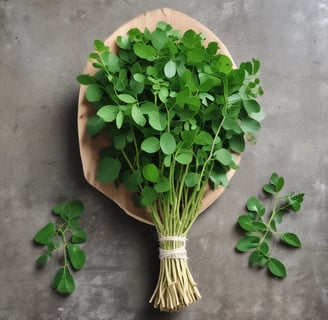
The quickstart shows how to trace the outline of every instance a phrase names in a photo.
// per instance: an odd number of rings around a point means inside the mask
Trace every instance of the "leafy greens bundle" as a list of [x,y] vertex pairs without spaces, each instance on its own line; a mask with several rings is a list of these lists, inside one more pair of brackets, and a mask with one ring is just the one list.
[[199,213],[204,193],[207,188],[227,187],[228,182],[226,174],[229,169],[239,169],[236,161],[238,154],[245,150],[245,138],[254,143],[254,135],[259,129],[263,114],[256,98],[264,93],[257,75],[260,65],[259,61],[244,62],[236,69],[228,56],[218,53],[218,44],[210,41],[205,48],[203,35],[188,29],[183,35],[165,22],[159,22],[154,31],[130,29],[127,34],[117,37],[118,54],[113,53],[100,39],[94,42],[95,50],[89,57],[93,66],[99,70],[95,75],[81,74],[76,78],[80,84],[87,85],[86,98],[95,107],[95,114],[88,119],[87,130],[91,136],[106,135],[110,142],[108,147],[101,150],[96,179],[102,183],[123,184],[134,194],[136,205],[148,207],[160,240],[161,258],[159,280],[150,302],[164,311],[176,311],[201,297],[189,270],[185,250],[185,237]]

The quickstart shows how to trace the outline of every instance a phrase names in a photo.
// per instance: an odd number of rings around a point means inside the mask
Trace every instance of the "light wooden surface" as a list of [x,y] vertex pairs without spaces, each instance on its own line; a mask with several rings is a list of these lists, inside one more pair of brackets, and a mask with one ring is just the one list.
[[[118,188],[111,184],[101,184],[96,179],[96,173],[99,156],[99,150],[108,145],[110,142],[101,137],[95,138],[91,138],[86,131],[87,121],[90,115],[94,114],[93,107],[85,100],[85,93],[87,86],[81,85],[80,89],[78,105],[78,132],[81,157],[84,175],[87,181],[95,188],[111,199],[129,215],[142,222],[152,224],[148,210],[144,208],[136,208],[133,203],[130,192],[122,185]],[[204,33],[206,37],[205,43],[213,41],[218,42],[220,48],[219,52],[232,58],[226,47],[216,35],[203,25],[196,20],[180,12],[166,8],[149,11],[133,19],[122,26],[109,36],[105,41],[106,45],[110,46],[111,51],[117,52],[117,47],[114,43],[118,35],[125,35],[130,28],[138,28],[143,31],[147,27],[150,31],[154,30],[158,21],[165,21],[173,26],[173,28],[181,31],[181,33],[189,29],[193,29],[196,33]],[[202,203],[201,212],[211,205],[223,192],[225,188],[221,187],[213,191],[209,189],[205,192],[204,198]],[[88,62],[82,72],[92,75],[98,71]],[[227,175],[229,181],[236,171],[230,169]],[[239,155],[237,162],[241,160]]]

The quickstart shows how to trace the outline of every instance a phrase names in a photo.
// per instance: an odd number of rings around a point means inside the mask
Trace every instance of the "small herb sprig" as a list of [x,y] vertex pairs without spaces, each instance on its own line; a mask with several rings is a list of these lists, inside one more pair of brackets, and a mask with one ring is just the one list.
[[286,277],[287,273],[284,264],[279,260],[271,255],[270,242],[273,242],[274,236],[278,236],[283,243],[294,248],[301,248],[302,244],[298,236],[294,233],[277,231],[277,223],[282,223],[283,215],[291,210],[296,212],[300,210],[304,195],[303,193],[298,194],[290,193],[282,196],[281,194],[284,184],[284,178],[276,173],[272,173],[269,183],[264,185],[263,190],[268,194],[273,197],[273,208],[270,214],[267,223],[264,218],[265,212],[265,207],[258,198],[254,197],[249,198],[246,205],[248,214],[239,215],[238,222],[239,226],[245,231],[246,235],[236,245],[236,249],[241,252],[251,252],[249,258],[249,262],[252,266],[256,265],[262,268],[267,266],[269,271],[275,276],[282,278]]
[[47,224],[36,233],[33,240],[38,244],[46,246],[46,251],[37,260],[37,264],[42,266],[46,264],[48,259],[52,257],[55,251],[63,250],[63,261],[62,266],[58,269],[53,282],[53,286],[56,291],[62,294],[71,294],[75,289],[75,283],[72,274],[71,267],[75,270],[79,270],[85,265],[86,257],[84,250],[80,248],[79,244],[86,242],[87,238],[86,234],[82,229],[79,222],[79,218],[83,215],[84,207],[81,201],[77,200],[63,202],[54,207],[52,211],[59,218],[57,223],[51,222]]

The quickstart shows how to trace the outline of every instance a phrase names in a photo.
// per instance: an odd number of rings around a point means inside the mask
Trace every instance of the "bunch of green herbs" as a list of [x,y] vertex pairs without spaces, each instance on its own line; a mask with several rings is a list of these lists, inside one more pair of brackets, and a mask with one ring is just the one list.
[[[220,186],[228,187],[226,172],[230,169],[238,169],[237,155],[245,150],[245,138],[254,143],[254,135],[260,128],[263,113],[256,98],[263,94],[257,74],[261,65],[256,58],[249,62],[244,62],[236,69],[228,56],[218,53],[218,44],[213,41],[204,46],[204,36],[191,30],[182,34],[164,22],[159,22],[155,30],[140,30],[136,28],[129,30],[127,34],[117,37],[118,53],[114,52],[99,39],[94,42],[95,51],[89,57],[92,64],[99,71],[94,75],[82,74],[77,77],[79,84],[87,85],[86,98],[94,107],[95,113],[88,120],[87,129],[90,136],[106,135],[110,142],[109,146],[101,151],[97,172],[97,180],[102,183],[124,184],[134,195],[136,204],[149,208],[153,222],[160,236],[186,236],[192,224],[198,216],[205,190],[209,186],[214,189]],[[178,310],[201,297],[189,271],[186,259],[165,258],[161,262],[160,278],[151,301],[162,310],[169,311]],[[175,241],[165,241],[160,243],[163,249],[172,249],[181,245]]]

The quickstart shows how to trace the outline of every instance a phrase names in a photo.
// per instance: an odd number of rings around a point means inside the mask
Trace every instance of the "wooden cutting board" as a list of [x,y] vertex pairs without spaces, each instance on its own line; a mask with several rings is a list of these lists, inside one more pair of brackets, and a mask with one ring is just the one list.
[[[96,179],[96,174],[99,157],[99,150],[109,145],[109,142],[102,137],[92,138],[87,134],[87,121],[90,116],[95,113],[94,109],[90,103],[86,100],[85,95],[87,86],[81,85],[80,89],[78,105],[78,132],[80,151],[84,175],[87,181],[95,188],[111,199],[129,215],[142,222],[152,224],[149,212],[146,208],[139,208],[135,207],[131,197],[131,193],[122,185],[117,188],[114,184],[105,184],[99,183]],[[155,29],[158,21],[164,21],[168,23],[175,29],[180,30],[182,35],[186,30],[191,29],[198,33],[203,33],[206,37],[205,44],[209,42],[216,41],[219,45],[219,52],[232,58],[226,47],[216,35],[203,25],[196,20],[180,12],[167,8],[163,8],[147,12],[131,20],[119,28],[105,40],[105,44],[108,45],[113,52],[117,52],[118,48],[114,43],[118,35],[126,35],[128,30],[132,28],[139,28],[142,32],[146,27],[151,31]],[[223,192],[225,188],[221,187],[213,191],[209,189],[205,192],[202,204],[201,213],[214,202]],[[98,71],[88,61],[82,73],[93,75]],[[231,169],[227,174],[229,181],[236,171]],[[239,155],[237,163],[241,160]]]

